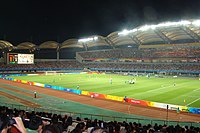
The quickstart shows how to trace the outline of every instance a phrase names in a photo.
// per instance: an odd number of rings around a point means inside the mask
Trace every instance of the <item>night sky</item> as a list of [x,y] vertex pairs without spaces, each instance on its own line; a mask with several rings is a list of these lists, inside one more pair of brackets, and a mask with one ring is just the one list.
[[115,31],[120,31],[124,29],[131,29],[144,24],[155,24],[160,22],[169,21],[177,21],[183,19],[200,19],[200,0],[64,0],[6,0],[4,1],[0,1],[0,39],[8,41],[15,45],[27,41],[37,44],[39,44],[45,41],[53,40],[61,43],[66,40],[72,38],[78,38],[88,37],[92,35],[99,35],[106,36],[111,33]]

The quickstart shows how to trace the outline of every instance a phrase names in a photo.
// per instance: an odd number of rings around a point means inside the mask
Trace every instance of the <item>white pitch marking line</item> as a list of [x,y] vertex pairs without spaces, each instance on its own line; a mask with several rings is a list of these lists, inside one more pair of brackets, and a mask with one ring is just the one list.
[[192,91],[196,91],[200,90],[200,88],[198,88]]
[[199,98],[195,100],[186,105],[187,106],[199,100],[200,100],[200,98]]

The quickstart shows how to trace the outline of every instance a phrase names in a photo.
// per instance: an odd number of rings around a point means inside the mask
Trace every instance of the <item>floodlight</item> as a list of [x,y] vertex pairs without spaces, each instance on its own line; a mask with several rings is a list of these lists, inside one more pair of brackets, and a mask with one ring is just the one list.
[[191,23],[196,26],[200,26],[200,20],[196,20]]
[[177,26],[181,25],[179,26],[183,25],[184,26],[193,24],[199,26],[200,26],[200,20],[192,21],[194,22],[186,20],[180,20],[182,21],[174,22],[168,22],[160,23],[156,25],[145,25],[138,28],[137,28],[130,30],[126,30],[126,29],[121,32],[118,33],[118,35],[125,35],[139,31],[146,31],[151,29],[152,30],[153,30],[157,28],[164,27]]
[[86,43],[84,42],[94,41],[98,40],[98,37],[96,36],[94,37],[87,38],[79,39],[78,42],[79,42]]
[[161,23],[156,26],[158,27],[166,27],[174,25],[176,25],[176,22],[164,22],[166,23]]
[[118,33],[118,35],[127,35],[131,33],[133,33],[139,30],[135,29],[129,30],[124,29],[123,31]]
[[145,31],[149,29],[150,28],[146,25],[141,27],[137,30],[144,31]]
[[183,20],[179,22],[181,26],[182,25],[190,25],[191,23],[192,22],[185,20]]
[[154,25],[146,25],[141,27],[137,30],[144,31],[146,31],[150,29],[152,29],[152,30],[156,28],[158,26]]
[[129,34],[129,31],[125,29],[123,31],[118,33],[118,35],[125,35]]
[[93,40],[97,40],[98,38],[96,35],[93,39]]
[[157,28],[157,25],[150,25],[150,29],[154,30],[155,29]]
[[137,29],[133,29],[129,31],[132,33],[137,32],[139,30]]
[[181,25],[190,25],[191,23],[192,22],[185,20],[181,20],[183,21],[175,22],[169,22],[161,23],[155,26],[158,27],[167,27]]

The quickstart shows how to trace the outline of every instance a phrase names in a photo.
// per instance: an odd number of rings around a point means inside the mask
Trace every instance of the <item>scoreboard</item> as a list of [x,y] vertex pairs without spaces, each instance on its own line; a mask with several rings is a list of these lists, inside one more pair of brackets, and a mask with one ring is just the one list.
[[34,64],[34,54],[28,54],[14,53],[7,53],[7,64]]
[[12,53],[7,53],[7,64],[17,64],[18,60],[18,54]]
[[34,64],[34,54],[18,54],[18,64]]

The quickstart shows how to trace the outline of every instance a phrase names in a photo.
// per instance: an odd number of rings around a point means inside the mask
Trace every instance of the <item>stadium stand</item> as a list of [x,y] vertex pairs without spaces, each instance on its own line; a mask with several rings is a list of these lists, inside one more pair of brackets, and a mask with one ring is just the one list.
[[[111,58],[111,62],[113,58],[119,59],[117,60],[118,62],[120,58],[121,59],[126,58],[132,58],[132,62],[136,62],[138,60],[147,60],[148,62],[152,62],[152,60],[157,60],[157,62],[162,62],[160,61],[165,60],[166,62],[171,60],[171,62],[182,62],[183,60],[187,62],[196,62],[200,61],[198,60],[200,53],[200,49],[198,48],[195,49],[191,48],[179,48],[175,49],[172,47],[173,48],[151,49],[137,49],[127,48],[121,49],[107,50],[91,51],[78,53],[83,59],[83,61],[92,61],[96,59],[97,58],[101,58],[105,59],[107,58]],[[165,59],[166,58],[168,59]]]
[[198,72],[200,69],[199,63],[200,59],[200,48],[189,47],[183,47],[183,49],[179,43],[179,47],[172,47],[168,48],[168,47],[153,49],[150,48],[146,49],[126,48],[106,50],[100,50],[80,52],[76,53],[78,60],[73,60],[75,59],[61,61],[53,60],[52,61],[48,60],[46,61],[41,59],[35,62],[35,64],[29,65],[17,65],[12,64],[8,65],[4,63],[0,63],[1,71],[5,71],[14,70],[21,71],[19,70],[25,71],[29,70],[36,71],[55,70],[80,69],[87,67],[97,70],[116,70],[133,71],[152,72],[167,71],[180,73]]
[[82,65],[78,62],[74,60],[69,60],[71,61],[47,61],[37,62],[34,64],[13,64],[7,65],[9,64],[0,63],[1,71],[24,71],[22,72],[31,71],[33,72],[38,71],[48,71],[53,70],[51,71],[56,70],[63,70],[72,69],[72,71],[75,67],[77,69],[82,68]]
[[0,131],[9,127],[10,132],[11,131],[15,131],[15,133],[19,133],[19,128],[15,128],[17,127],[13,124],[16,123],[16,118],[21,118],[22,122],[23,122],[22,127],[24,126],[25,127],[24,131],[20,132],[24,133],[29,130],[45,133],[49,132],[56,133],[130,133],[134,132],[139,133],[155,133],[153,132],[162,133],[179,133],[183,132],[190,133],[195,133],[200,132],[200,128],[198,127],[190,126],[185,126],[175,125],[177,126],[169,125],[157,125],[159,124],[151,125],[152,124],[143,125],[140,123],[122,121],[124,122],[114,121],[104,121],[95,119],[93,120],[86,118],[82,119],[78,117],[74,120],[71,116],[65,115],[54,114],[46,112],[38,112],[32,111],[30,112],[25,110],[11,109],[7,107],[3,106],[0,106]]

